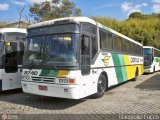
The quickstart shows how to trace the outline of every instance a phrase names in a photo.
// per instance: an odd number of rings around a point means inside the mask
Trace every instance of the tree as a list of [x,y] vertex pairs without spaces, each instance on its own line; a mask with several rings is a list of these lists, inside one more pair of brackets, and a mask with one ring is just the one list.
[[133,12],[135,13],[131,13],[129,16],[129,18],[142,18],[144,16],[139,12]]
[[50,2],[48,1],[40,3],[34,3],[34,5],[30,7],[30,13],[31,17],[33,17],[35,21],[35,22],[39,22],[53,19],[58,18],[64,17],[77,16],[81,16],[81,11],[78,7],[77,9],[76,6],[73,2],[71,2],[68,0],[64,0],[60,2],[60,0],[53,0]]
[[19,26],[17,27],[20,27],[20,23],[22,16],[22,14],[25,8],[25,6],[24,6],[21,8],[17,6],[17,8],[19,15]]

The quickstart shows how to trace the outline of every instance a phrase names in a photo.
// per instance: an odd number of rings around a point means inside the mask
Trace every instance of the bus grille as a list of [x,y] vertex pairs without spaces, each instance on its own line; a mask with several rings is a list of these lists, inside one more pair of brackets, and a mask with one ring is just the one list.
[[50,82],[55,83],[55,78],[42,77],[32,77],[33,82],[34,81],[45,82]]

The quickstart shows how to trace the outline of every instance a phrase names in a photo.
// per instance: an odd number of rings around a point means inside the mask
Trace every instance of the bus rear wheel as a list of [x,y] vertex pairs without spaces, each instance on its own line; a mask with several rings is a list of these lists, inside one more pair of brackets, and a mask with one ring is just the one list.
[[135,78],[133,78],[133,81],[136,81],[138,79],[138,75],[139,73],[138,69],[136,69],[135,76]]
[[99,98],[103,96],[105,92],[107,87],[107,83],[105,82],[107,82],[106,77],[102,74],[101,74],[98,80],[97,87],[97,93],[92,96],[95,98]]

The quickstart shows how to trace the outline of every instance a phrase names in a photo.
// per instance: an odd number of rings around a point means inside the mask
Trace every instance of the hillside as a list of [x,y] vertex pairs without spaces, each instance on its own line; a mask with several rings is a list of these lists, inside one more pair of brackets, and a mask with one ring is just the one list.
[[145,45],[153,46],[160,49],[160,14],[142,15],[144,14],[139,13],[135,12],[137,13],[132,13],[127,20],[123,21],[119,21],[112,19],[104,17],[91,17],[98,22],[99,22],[104,25],[109,27],[125,35]]

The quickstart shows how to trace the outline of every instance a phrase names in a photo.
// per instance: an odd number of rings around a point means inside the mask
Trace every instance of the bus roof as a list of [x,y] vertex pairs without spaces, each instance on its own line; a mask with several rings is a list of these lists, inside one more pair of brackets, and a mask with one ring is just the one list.
[[141,46],[143,46],[141,43],[137,42],[130,38],[126,36],[121,34],[122,33],[119,33],[112,29],[101,24],[96,22],[96,21],[91,19],[87,17],[67,17],[65,18],[61,18],[47,21],[34,24],[30,25],[29,28],[34,28],[44,26],[53,25],[56,21],[67,20],[77,22],[87,22],[92,24],[97,25],[102,28],[107,30],[119,36],[121,36],[121,37],[126,39],[132,42]]
[[96,22],[93,20],[87,17],[67,17],[63,18],[60,18],[51,20],[38,23],[30,25],[29,28],[34,28],[44,26],[52,25],[57,21],[67,20],[77,22],[88,22],[93,24],[96,25]]
[[26,29],[18,28],[2,28],[1,30],[0,28],[0,33],[4,34],[3,33],[11,32],[15,33],[13,32],[23,33],[27,33]]
[[150,46],[143,46],[143,48],[148,48],[152,49],[152,48],[157,50],[160,51],[160,50],[154,47]]

